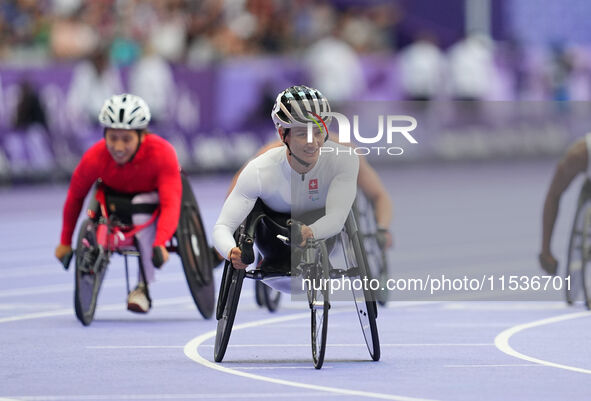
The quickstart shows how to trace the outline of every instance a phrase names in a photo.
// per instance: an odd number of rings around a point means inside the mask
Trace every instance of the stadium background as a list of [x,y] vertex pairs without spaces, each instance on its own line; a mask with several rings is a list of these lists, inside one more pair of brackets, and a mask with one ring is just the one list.
[[[174,144],[184,169],[193,172],[232,170],[249,158],[259,146],[275,136],[269,114],[276,93],[291,84],[303,83],[320,88],[333,103],[333,109],[346,110],[365,104],[433,99],[431,103],[421,102],[419,113],[441,116],[441,105],[477,116],[473,119],[450,118],[445,121],[420,120],[417,137],[421,145],[402,158],[378,158],[375,163],[478,159],[507,159],[560,154],[572,139],[583,134],[589,122],[586,103],[563,102],[588,100],[591,96],[591,31],[585,28],[591,4],[583,0],[557,2],[525,0],[369,1],[347,0],[317,1],[246,0],[156,1],[116,0],[4,0],[0,6],[0,180],[3,184],[66,180],[84,150],[103,135],[95,117],[104,99],[112,93],[127,91],[142,95],[151,107],[155,121],[151,128]],[[476,108],[448,100],[467,100],[481,104]],[[376,122],[361,118],[369,125],[362,130],[375,130]],[[389,111],[404,108],[398,103],[387,103]]]

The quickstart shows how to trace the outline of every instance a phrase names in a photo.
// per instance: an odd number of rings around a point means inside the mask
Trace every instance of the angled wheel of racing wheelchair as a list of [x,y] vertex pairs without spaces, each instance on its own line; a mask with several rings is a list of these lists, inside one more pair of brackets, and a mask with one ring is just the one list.
[[565,272],[565,278],[570,277],[570,286],[565,286],[567,303],[570,304],[580,299],[582,287],[584,300],[588,309],[591,309],[591,268],[588,263],[591,257],[591,181],[586,180],[580,192],[577,205],[577,209],[573,223],[569,244],[569,250]]
[[330,280],[329,271],[329,258],[327,248],[325,241],[318,241],[308,240],[308,244],[304,249],[302,256],[300,265],[303,272],[302,278],[307,280],[310,285],[306,290],[309,305],[311,312],[311,342],[314,367],[319,370],[323,365],[326,348],[328,324],[328,315],[330,307],[328,287],[326,284]]
[[[368,283],[372,278],[369,271],[362,236],[355,218],[356,202],[345,223],[345,228],[341,233],[341,240],[347,265],[347,270],[355,273],[348,276],[352,279],[358,279]],[[356,289],[352,285],[352,290],[357,313],[368,350],[371,357],[374,361],[380,360],[380,345],[376,321],[377,315],[377,308],[374,294],[371,289],[364,286],[360,289]]]
[[224,270],[217,303],[216,316],[218,320],[214,350],[214,361],[221,362],[225,354],[230,337],[239,301],[242,286],[245,275],[245,270],[240,270],[234,269],[230,262],[226,261],[224,266]]
[[[386,288],[386,284],[389,277],[389,270],[387,257],[385,240],[378,227],[373,206],[370,200],[362,193],[358,190],[357,201],[357,206],[354,210],[356,220],[363,237],[363,242],[366,253],[369,271],[372,277],[379,280],[380,288]],[[388,298],[388,292],[384,290],[375,292],[376,299],[379,304],[383,306],[387,304]]]
[[212,257],[206,236],[198,205],[188,180],[183,174],[182,179],[182,200],[179,224],[175,234],[178,250],[182,263],[188,286],[196,306],[204,318],[209,319],[213,314],[215,301]]
[[75,251],[75,280],[74,303],[76,316],[84,326],[90,325],[93,320],[96,308],[98,295],[107,269],[108,261],[108,257],[104,250],[97,242],[97,223],[90,219],[86,219],[81,223],[77,241],[77,247]]
[[273,289],[265,284],[261,281],[257,280],[255,283],[255,298],[257,305],[266,307],[270,312],[275,312],[278,308],[280,303],[281,297],[281,292]]

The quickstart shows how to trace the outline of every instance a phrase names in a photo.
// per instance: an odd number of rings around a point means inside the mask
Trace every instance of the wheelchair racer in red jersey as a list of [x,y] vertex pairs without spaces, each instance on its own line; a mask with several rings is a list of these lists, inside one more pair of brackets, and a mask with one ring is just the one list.
[[[308,238],[327,239],[339,233],[342,229],[356,196],[359,160],[356,155],[346,152],[344,146],[328,140],[328,130],[330,106],[327,100],[318,90],[304,86],[293,86],[278,94],[271,116],[284,147],[270,149],[247,164],[240,174],[233,189],[227,198],[214,228],[214,244],[218,251],[239,270],[248,267],[241,261],[241,251],[232,235],[253,209],[258,199],[271,211],[296,216],[323,209],[322,216],[309,225],[301,225],[302,246]],[[320,153],[320,147],[331,147],[342,151]],[[312,121],[313,137],[308,141],[308,125]]]
[[152,213],[145,213],[149,207],[160,207],[159,215],[157,221],[135,234],[145,274],[145,279],[139,274],[137,287],[128,295],[128,309],[135,312],[146,313],[150,310],[150,303],[146,294],[148,285],[154,281],[154,268],[169,260],[165,244],[175,233],[179,219],[182,191],[180,168],[176,153],[172,145],[164,139],[147,131],[150,120],[150,111],[144,100],[132,94],[121,94],[113,96],[106,101],[99,114],[99,122],[104,128],[104,138],[95,144],[85,152],[73,173],[63,211],[63,222],[60,242],[55,251],[55,256],[61,260],[72,252],[72,237],[84,200],[94,183],[100,180],[107,191],[128,196],[131,200],[131,223],[136,226],[148,222]]

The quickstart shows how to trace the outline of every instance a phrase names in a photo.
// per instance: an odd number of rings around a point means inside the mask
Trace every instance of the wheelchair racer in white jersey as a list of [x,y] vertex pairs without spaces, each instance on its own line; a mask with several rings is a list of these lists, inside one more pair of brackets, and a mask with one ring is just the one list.
[[[214,229],[214,244],[218,251],[239,270],[248,267],[241,260],[241,252],[232,235],[254,207],[259,198],[267,207],[276,212],[298,215],[324,208],[324,215],[309,225],[303,225],[301,229],[302,247],[308,238],[324,239],[334,236],[341,231],[356,196],[359,161],[356,155],[348,153],[343,145],[328,141],[328,130],[330,106],[327,100],[318,90],[304,86],[292,86],[279,94],[271,114],[281,140],[285,147],[271,149],[250,162],[241,173],[234,188],[226,200]],[[308,141],[308,125],[312,121],[313,139]],[[331,147],[336,151],[320,153],[320,147]]]

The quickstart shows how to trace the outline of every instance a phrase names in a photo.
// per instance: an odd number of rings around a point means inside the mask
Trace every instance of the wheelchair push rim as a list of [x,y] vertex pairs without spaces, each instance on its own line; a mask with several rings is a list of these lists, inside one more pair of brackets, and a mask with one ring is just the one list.
[[[239,302],[241,290],[245,274],[245,270],[236,270],[226,261],[224,269],[225,278],[221,285],[227,287],[225,297],[220,293],[220,301],[218,301],[218,310],[221,309],[221,315],[218,319],[214,349],[214,361],[221,362],[226,352]],[[220,292],[224,291],[222,287]]]
[[[372,360],[377,361],[380,359],[380,346],[376,320],[377,316],[377,308],[375,298],[370,289],[363,286],[359,289],[351,286],[358,317],[367,348]],[[352,212],[346,222],[346,231],[343,231],[341,237],[345,254],[349,256],[348,263],[348,268],[357,267],[359,272],[357,278],[367,282],[371,279],[367,266],[367,262],[362,241],[360,239],[360,233],[357,229],[354,219],[354,215]],[[363,280],[365,278],[369,280]]]
[[213,276],[213,264],[198,206],[188,183],[183,176],[183,201],[178,229],[176,235],[179,255],[181,259],[188,286],[196,307],[205,319],[209,319],[213,315],[215,304],[215,286]]
[[328,315],[330,307],[328,292],[325,284],[329,279],[328,253],[326,245],[323,241],[319,246],[320,258],[319,263],[313,267],[313,271],[310,272],[312,280],[310,280],[312,287],[307,289],[308,300],[311,312],[311,343],[313,362],[315,368],[320,369],[323,364],[326,350],[328,323]]
[[93,320],[97,304],[98,295],[107,269],[108,260],[106,254],[98,246],[96,238],[96,225],[91,219],[85,219],[81,225],[77,242],[77,247],[75,251],[75,282],[74,301],[75,313],[79,321],[85,326],[90,325]]

